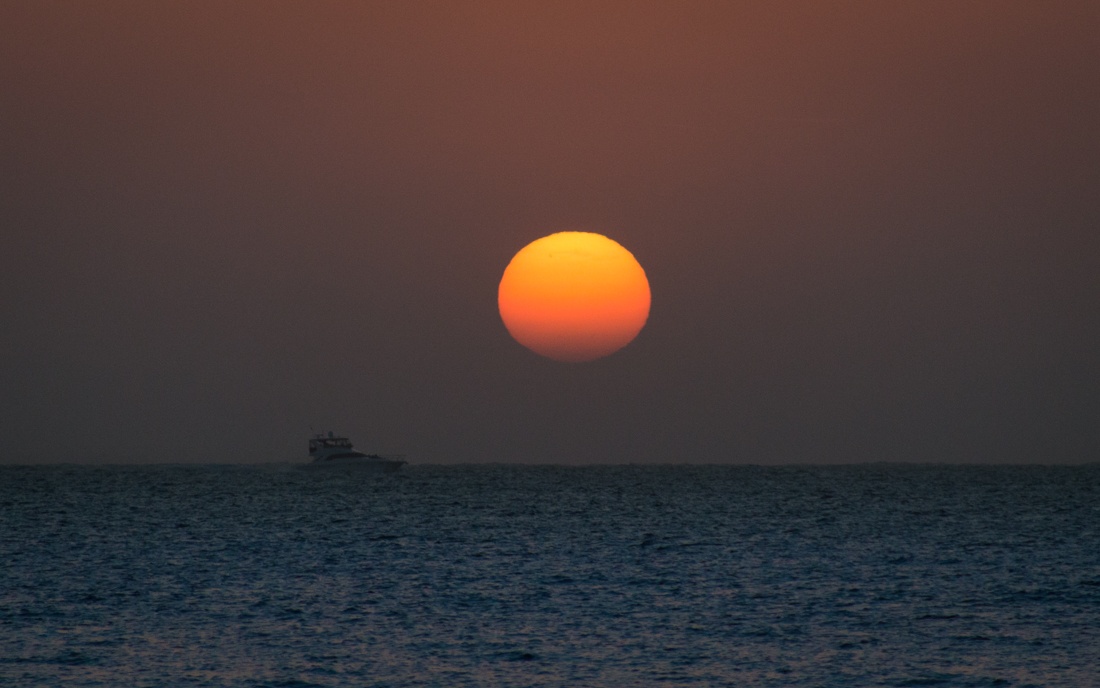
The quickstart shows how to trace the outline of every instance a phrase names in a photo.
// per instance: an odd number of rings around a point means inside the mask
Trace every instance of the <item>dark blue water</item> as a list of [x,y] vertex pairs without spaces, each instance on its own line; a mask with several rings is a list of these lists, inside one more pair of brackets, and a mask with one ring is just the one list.
[[838,467],[409,467],[397,475],[317,474],[284,467],[0,467],[0,684],[87,686],[524,686],[723,685],[750,686],[1100,686],[1100,467],[998,467],[874,466]]

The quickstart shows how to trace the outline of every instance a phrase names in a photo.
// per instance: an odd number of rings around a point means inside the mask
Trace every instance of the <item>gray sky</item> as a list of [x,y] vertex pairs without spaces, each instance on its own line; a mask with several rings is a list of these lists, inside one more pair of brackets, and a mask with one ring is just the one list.
[[[168,2],[11,2],[0,5],[0,314],[0,462],[245,462],[303,459],[310,427],[347,433],[364,449],[405,452],[412,462],[1082,462],[1100,457],[1100,88],[1100,7],[1093,2],[929,2],[611,3]],[[539,236],[570,229],[605,233],[632,251],[647,272],[654,297],[649,322],[636,341],[608,359],[574,366],[541,359],[510,340],[496,310],[496,286],[512,254]]]

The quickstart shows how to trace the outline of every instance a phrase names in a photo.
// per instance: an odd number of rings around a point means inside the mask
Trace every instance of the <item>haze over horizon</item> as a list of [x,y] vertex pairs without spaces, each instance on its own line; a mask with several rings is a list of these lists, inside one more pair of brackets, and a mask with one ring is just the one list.
[[[311,427],[349,435],[361,449],[406,453],[412,463],[848,463],[853,462],[1080,463],[1100,460],[1100,89],[1100,4],[1010,2],[564,3],[535,7],[504,3],[127,2],[31,2],[0,5],[0,309],[0,463],[257,462],[303,460]],[[598,231],[625,246],[643,266],[653,292],[649,320],[635,341],[605,360],[571,365],[542,359],[511,340],[497,312],[496,289],[510,257],[536,238],[564,230]]]

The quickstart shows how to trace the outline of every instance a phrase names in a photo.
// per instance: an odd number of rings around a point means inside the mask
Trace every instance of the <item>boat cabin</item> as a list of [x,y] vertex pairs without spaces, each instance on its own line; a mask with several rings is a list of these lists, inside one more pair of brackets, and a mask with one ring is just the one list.
[[321,449],[352,449],[353,445],[347,437],[336,437],[330,432],[327,437],[320,434],[309,440],[309,451],[312,454]]

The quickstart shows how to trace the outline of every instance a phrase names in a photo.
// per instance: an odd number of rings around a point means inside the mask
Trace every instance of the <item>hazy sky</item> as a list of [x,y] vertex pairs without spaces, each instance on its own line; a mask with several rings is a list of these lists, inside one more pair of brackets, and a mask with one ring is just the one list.
[[[348,433],[362,448],[406,453],[412,462],[1080,462],[1100,459],[1100,3],[1015,1],[597,2],[75,2],[14,0],[0,4],[0,461],[148,461],[237,462],[304,460],[309,427]],[[605,360],[572,366],[539,358],[510,339],[496,310],[496,286],[512,254],[539,236],[569,229],[602,232],[630,249],[646,270],[654,295],[649,322],[635,343]]]

